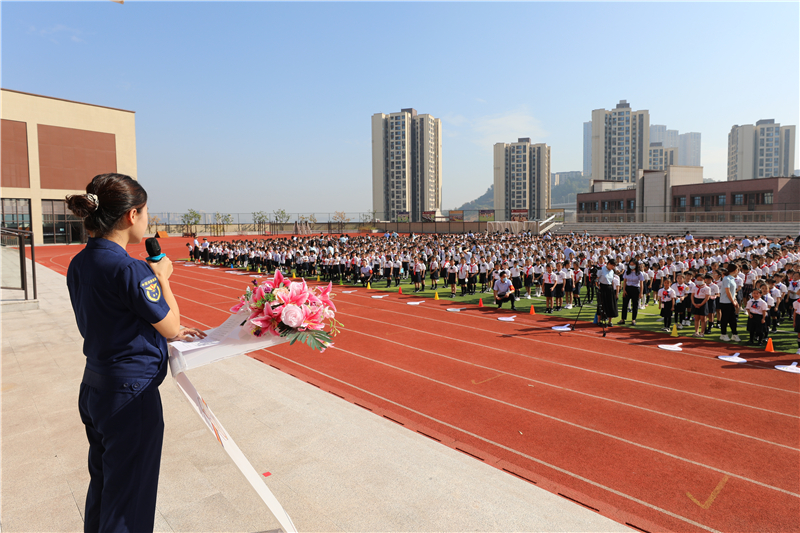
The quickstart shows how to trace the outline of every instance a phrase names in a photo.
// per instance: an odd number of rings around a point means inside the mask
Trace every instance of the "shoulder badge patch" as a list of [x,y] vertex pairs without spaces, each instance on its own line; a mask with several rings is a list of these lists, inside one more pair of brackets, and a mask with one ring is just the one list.
[[158,302],[161,298],[161,289],[156,277],[154,276],[145,280],[140,283],[140,287],[143,291],[147,299],[151,302]]

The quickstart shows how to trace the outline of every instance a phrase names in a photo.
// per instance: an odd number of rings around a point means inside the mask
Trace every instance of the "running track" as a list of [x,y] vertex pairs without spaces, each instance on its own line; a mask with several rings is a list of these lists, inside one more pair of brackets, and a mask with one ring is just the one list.
[[[672,343],[669,336],[615,328],[603,339],[596,328],[586,325],[571,333],[557,333],[549,328],[564,323],[556,317],[518,315],[513,324],[495,320],[512,312],[472,306],[458,314],[445,311],[454,304],[429,299],[419,306],[405,305],[416,298],[391,294],[383,299],[370,298],[384,292],[338,287],[335,301],[346,330],[335,339],[336,347],[321,354],[285,344],[250,356],[417,432],[628,525],[645,531],[800,532],[800,397],[798,376],[771,369],[794,360],[790,355],[742,351],[742,357],[757,360],[744,366],[716,360],[716,355],[731,353],[729,345],[683,340],[684,352],[674,353],[657,349],[657,343]],[[219,324],[252,278],[177,263],[171,281],[185,324],[208,328]],[[80,245],[38,247],[36,261],[62,274]],[[164,251],[174,257],[186,256],[185,239],[162,241]],[[130,255],[144,257],[143,245],[129,246]]]

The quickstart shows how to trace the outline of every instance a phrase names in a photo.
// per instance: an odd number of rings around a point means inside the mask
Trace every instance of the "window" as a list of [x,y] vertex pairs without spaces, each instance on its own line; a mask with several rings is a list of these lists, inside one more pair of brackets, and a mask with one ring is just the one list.
[[743,205],[744,201],[744,195],[742,194],[735,194],[733,195],[734,205]]
[[30,199],[14,199],[2,198],[2,226],[7,228],[29,230],[31,229],[30,208]]
[[597,211],[599,210],[599,202],[594,202],[594,210]]
[[702,197],[698,196],[694,196],[696,197],[692,197],[692,206],[695,207],[701,207],[702,205]]
[[580,209],[581,211],[585,211],[585,203],[580,203]]
[[628,209],[634,209],[635,205],[635,200],[628,200]]
[[604,202],[603,203],[603,210],[605,211],[609,210],[609,203],[610,202],[606,201]]
[[725,206],[726,204],[726,195],[719,195],[717,198],[717,205],[720,206]]
[[675,197],[674,202],[675,206],[678,207],[686,207],[686,197],[681,196],[683,197]]

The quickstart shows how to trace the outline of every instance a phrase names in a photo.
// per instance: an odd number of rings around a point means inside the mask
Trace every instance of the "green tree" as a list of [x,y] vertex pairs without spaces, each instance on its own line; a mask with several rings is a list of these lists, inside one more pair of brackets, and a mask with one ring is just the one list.
[[199,212],[193,209],[189,209],[186,213],[181,216],[181,220],[185,227],[187,233],[195,233],[195,226],[201,221],[201,216]]

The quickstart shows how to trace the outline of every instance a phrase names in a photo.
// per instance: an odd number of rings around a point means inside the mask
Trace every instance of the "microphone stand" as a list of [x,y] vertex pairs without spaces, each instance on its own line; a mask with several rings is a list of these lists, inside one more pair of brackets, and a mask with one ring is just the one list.
[[598,320],[602,328],[602,336],[606,338],[606,324],[605,322],[606,318],[604,309],[603,304],[603,298],[601,294],[601,286],[598,282],[596,287],[597,299],[597,312]]

